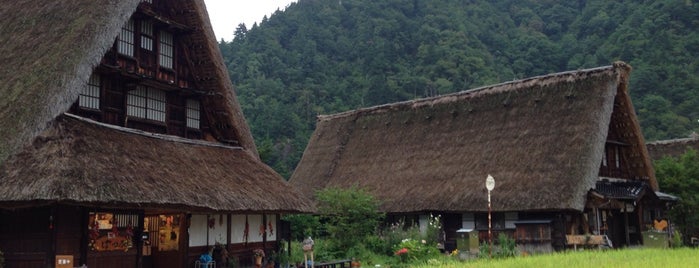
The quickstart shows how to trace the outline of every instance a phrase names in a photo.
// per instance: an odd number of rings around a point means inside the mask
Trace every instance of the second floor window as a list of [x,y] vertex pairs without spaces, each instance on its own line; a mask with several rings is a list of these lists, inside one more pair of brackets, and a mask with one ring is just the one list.
[[174,46],[174,42],[172,33],[165,31],[160,31],[160,51],[159,53],[160,57],[159,63],[161,67],[173,68]]
[[167,103],[166,94],[164,91],[143,86],[138,86],[137,89],[129,91],[127,97],[127,115],[140,118],[148,119],[161,122],[165,122],[166,118],[166,111]]
[[186,106],[186,126],[190,128],[200,129],[200,105],[199,101],[192,99],[187,99]]
[[90,77],[87,86],[84,91],[80,93],[78,102],[80,107],[85,108],[96,109],[100,109],[100,75],[93,73]]
[[141,21],[141,45],[140,43],[141,48],[151,51],[153,51],[153,25],[152,21],[148,20],[145,20]]
[[117,39],[117,49],[118,53],[129,56],[134,57],[134,19],[129,19],[127,23],[123,26],[119,35]]

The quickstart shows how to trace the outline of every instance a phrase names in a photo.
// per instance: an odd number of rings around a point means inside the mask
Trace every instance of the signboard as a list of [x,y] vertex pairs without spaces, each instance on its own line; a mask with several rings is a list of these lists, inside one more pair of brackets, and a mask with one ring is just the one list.
[[56,255],[55,261],[56,259],[55,267],[58,268],[73,268],[74,266],[74,262],[73,264],[74,258],[72,255]]
[[133,244],[130,238],[125,236],[119,236],[115,235],[111,232],[106,236],[102,236],[96,239],[92,245],[93,250],[100,251],[114,251],[119,250],[126,251],[133,246]]
[[493,177],[489,174],[487,177],[486,182],[486,187],[488,191],[492,191],[493,190],[495,185],[495,181]]

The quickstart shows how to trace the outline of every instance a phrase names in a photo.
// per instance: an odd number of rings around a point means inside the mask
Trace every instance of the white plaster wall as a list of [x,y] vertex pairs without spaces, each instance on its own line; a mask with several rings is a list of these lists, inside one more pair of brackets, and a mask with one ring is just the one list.
[[191,219],[191,223],[189,229],[189,247],[200,246],[206,246],[206,237],[207,219],[206,215],[192,215]]
[[243,237],[245,222],[245,215],[232,215],[232,219],[231,220],[232,224],[231,233],[231,243],[242,243],[244,242]]
[[[262,222],[263,216],[260,214],[249,214],[247,218],[249,229],[248,238],[247,242],[259,242],[263,241],[263,235],[260,234],[260,227],[262,223],[266,229],[267,241],[275,241],[277,237],[276,215],[267,215],[267,223]],[[244,234],[246,215],[232,215],[231,243],[245,243]],[[273,233],[269,231],[269,224],[271,221],[273,228]]]
[[213,228],[208,228],[209,236],[209,245],[215,245],[217,242],[221,244],[227,244],[227,214],[216,214],[210,216],[210,220],[211,219],[215,220]]
[[268,227],[269,229],[269,223],[271,223],[273,229],[271,230],[273,231],[267,230],[267,241],[276,241],[277,237],[277,227],[278,227],[276,223],[276,215],[267,215]]
[[[189,247],[200,246],[213,245],[217,242],[224,244],[226,243],[227,229],[227,214],[216,214],[212,215],[200,214],[193,214],[191,220],[191,224],[189,230]],[[209,228],[208,223],[208,219],[214,219],[215,223],[213,228]],[[208,233],[208,245],[207,242],[207,231]]]

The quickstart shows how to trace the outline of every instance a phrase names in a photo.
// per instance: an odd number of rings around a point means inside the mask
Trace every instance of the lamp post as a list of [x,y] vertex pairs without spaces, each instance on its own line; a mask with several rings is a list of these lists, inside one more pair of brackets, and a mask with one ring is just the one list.
[[495,184],[495,181],[493,177],[489,174],[488,175],[486,181],[486,188],[488,191],[488,228],[489,250],[489,258],[492,258],[492,229],[491,210],[491,192],[494,188]]

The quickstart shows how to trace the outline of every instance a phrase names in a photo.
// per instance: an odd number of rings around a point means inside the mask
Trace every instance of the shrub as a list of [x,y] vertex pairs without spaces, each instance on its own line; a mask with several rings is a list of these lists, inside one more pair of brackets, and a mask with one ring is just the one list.
[[[499,233],[497,240],[498,245],[492,247],[492,254],[491,254],[493,258],[500,258],[515,257],[517,256],[517,252],[515,240],[503,233]],[[487,241],[479,246],[479,258],[489,258],[490,245]]]
[[332,188],[327,188],[317,192],[316,196],[318,201],[318,210],[321,215],[320,223],[322,222],[328,235],[333,242],[327,250],[334,252],[336,257],[350,257],[341,255],[348,249],[354,248],[365,242],[367,237],[374,234],[379,224],[384,219],[384,214],[378,211],[379,203],[374,197],[364,190],[354,187],[348,189]]

